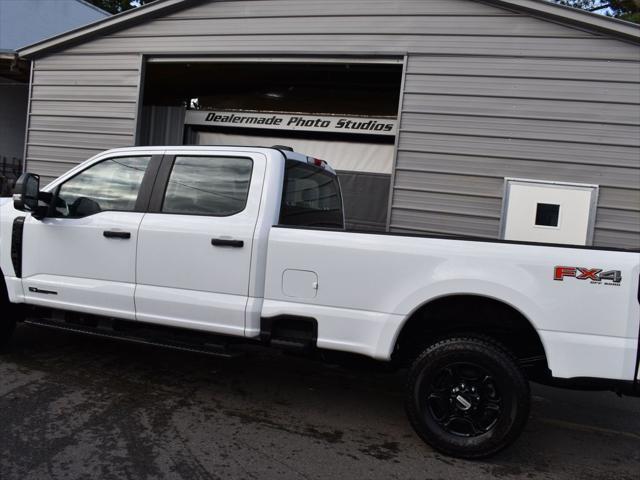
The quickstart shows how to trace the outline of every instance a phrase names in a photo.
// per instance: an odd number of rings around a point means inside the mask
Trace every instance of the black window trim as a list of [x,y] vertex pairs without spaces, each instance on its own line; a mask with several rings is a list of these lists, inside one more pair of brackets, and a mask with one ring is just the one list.
[[[227,155],[202,153],[196,152],[191,152],[187,153],[183,153],[164,155],[156,177],[147,212],[159,214],[172,215],[206,217],[223,218],[235,216],[245,211],[247,207],[249,198],[251,191],[251,182],[253,178],[255,162],[251,156],[226,154]],[[178,157],[209,158],[235,158],[249,160],[251,161],[251,170],[248,181],[249,185],[242,210],[226,215],[217,215],[209,213],[191,213],[165,212],[162,210],[169,181],[175,161]]]
[[[342,191],[339,180],[338,175],[332,173],[327,171],[321,167],[314,165],[287,158],[285,157],[285,167],[283,181],[283,185],[279,211],[278,214],[278,222],[276,226],[288,227],[292,225],[281,223],[283,205],[285,205],[286,185],[288,172],[287,171],[287,162],[291,162],[290,165],[298,165],[303,168],[307,168],[314,173],[319,173],[331,179],[331,183],[337,184],[338,193],[339,209],[342,215],[342,227],[318,227],[330,230],[343,231],[346,229],[346,222],[344,216],[344,208],[342,195]],[[315,227],[303,226],[296,226],[300,228],[313,228]],[[313,175],[309,175],[310,178]]]
[[[162,161],[163,155],[135,154],[124,154],[106,157],[95,162],[66,179],[55,187],[47,213],[47,217],[53,218],[70,219],[87,218],[100,213],[109,212],[142,213],[146,213],[151,196],[151,192]],[[138,158],[140,157],[149,157],[150,159],[139,187],[133,210],[108,209],[81,217],[66,217],[58,215],[55,206],[61,187],[71,180],[95,166],[110,160],[121,158]]]

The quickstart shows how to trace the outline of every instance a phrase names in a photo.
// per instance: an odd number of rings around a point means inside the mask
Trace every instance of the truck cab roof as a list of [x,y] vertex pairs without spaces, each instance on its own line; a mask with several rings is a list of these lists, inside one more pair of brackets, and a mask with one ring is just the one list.
[[133,152],[138,150],[147,152],[152,151],[162,152],[167,151],[179,151],[187,153],[200,153],[209,152],[212,148],[221,151],[227,150],[236,151],[240,150],[254,152],[277,151],[287,160],[295,161],[309,164],[323,169],[332,175],[336,175],[335,170],[331,167],[327,161],[290,150],[286,147],[278,145],[270,147],[238,145],[170,145],[166,146],[149,146],[127,147],[112,149],[104,153],[126,153]]

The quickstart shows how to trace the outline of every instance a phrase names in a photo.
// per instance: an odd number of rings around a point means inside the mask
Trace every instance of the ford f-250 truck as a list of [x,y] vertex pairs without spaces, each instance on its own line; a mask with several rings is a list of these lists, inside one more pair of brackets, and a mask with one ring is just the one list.
[[285,349],[314,352],[342,351],[409,367],[405,402],[409,420],[420,437],[438,450],[454,456],[477,458],[490,455],[510,444],[522,430],[529,414],[529,380],[576,388],[610,389],[633,395],[640,394],[638,367],[640,253],[621,250],[389,233],[378,234],[346,231],[339,181],[334,171],[323,161],[280,148],[208,147],[178,147],[118,148],[93,157],[40,190],[38,176],[26,173],[18,182],[13,204],[5,204],[0,211],[0,266],[2,270],[0,341],[7,342],[17,322],[231,356],[235,343],[253,341]]

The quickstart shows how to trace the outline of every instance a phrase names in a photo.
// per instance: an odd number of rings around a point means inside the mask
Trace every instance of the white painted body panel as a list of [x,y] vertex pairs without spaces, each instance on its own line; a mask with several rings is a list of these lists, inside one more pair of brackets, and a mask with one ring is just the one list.
[[[104,313],[111,308],[115,317],[126,310],[125,318],[134,318],[133,293],[135,286],[135,247],[137,243],[137,229],[144,214],[128,212],[105,212],[82,219],[45,219],[43,223],[35,220],[30,214],[15,210],[12,200],[0,205],[0,267],[5,277],[10,300],[15,303],[30,303],[22,284],[27,275],[31,276],[33,281],[49,283],[53,281],[69,281],[68,274],[79,274],[80,281],[70,284],[72,296],[85,290],[88,296],[77,303],[69,302],[69,309],[91,313],[96,308]],[[52,256],[42,264],[32,258],[32,253],[23,255],[23,279],[16,278],[11,257],[11,247],[12,225],[16,217],[26,217],[23,251],[27,248],[35,255],[44,255],[45,250]],[[41,188],[43,192],[52,192],[61,183],[83,170],[109,157],[125,157],[131,154],[131,149],[116,149],[103,152],[76,166],[49,184]],[[99,233],[99,242],[90,245],[71,239],[72,249],[60,244],[66,237],[64,232],[56,233],[60,228],[44,228],[61,226],[68,220],[77,232],[82,232],[85,242]],[[95,304],[95,296],[91,297],[91,291],[98,293],[94,284],[87,280],[98,280],[120,284],[120,290],[110,283],[106,291],[114,292],[111,299],[104,298],[99,305]],[[52,251],[41,234],[26,236],[28,225],[35,225],[36,231],[52,233],[62,250]],[[125,243],[117,239],[107,239],[101,236],[104,229],[126,229],[131,232],[132,238]],[[165,147],[146,147],[134,149],[136,155],[157,155],[164,153]],[[63,273],[47,272],[53,267],[62,269]],[[111,245],[107,250],[97,249],[99,245]],[[59,302],[59,299],[40,299],[45,302]],[[36,276],[45,274],[50,276],[36,280]],[[99,243],[103,240],[114,243]],[[65,305],[64,301],[56,305]]]
[[[40,222],[29,215],[25,222],[23,239],[23,280],[24,302],[54,308],[66,308],[70,310],[135,319],[134,299],[136,246],[138,229],[144,214],[129,212],[102,212],[85,218],[46,218]],[[102,233],[107,230],[118,230],[132,234],[130,239],[105,238]],[[56,291],[57,295],[45,295],[31,292],[29,288]]]
[[[89,314],[135,320],[135,310],[133,300],[136,285],[132,283],[96,280],[76,277],[41,274],[22,280],[23,292],[22,301],[29,304],[44,307],[80,312]],[[29,292],[28,287],[33,287],[45,290],[56,290],[59,295],[43,295]]]
[[[246,208],[235,215],[222,217],[152,213],[146,214],[140,228],[136,269],[138,286],[135,296],[137,319],[143,321],[186,326],[227,334],[244,335],[245,323],[245,311],[249,287],[249,281],[254,232],[260,206],[266,163],[265,155],[252,152],[232,152],[225,156],[251,157],[253,166]],[[245,242],[242,248],[212,246],[212,239],[239,240]]]
[[[503,301],[525,315],[540,334],[554,375],[567,378],[589,376],[619,379],[633,379],[640,315],[637,297],[640,254],[625,252],[460,240],[298,229],[274,227],[270,234],[263,315],[290,310],[299,315],[318,317],[318,344],[341,346],[350,351],[356,346],[358,351],[380,359],[388,359],[392,352],[399,329],[412,312],[431,300],[457,294],[474,294]],[[553,268],[558,265],[572,265],[622,270],[623,281],[618,287],[567,278],[563,281],[553,281]],[[293,300],[282,291],[282,274],[287,268],[317,272],[318,288],[316,297]]]
[[384,337],[384,333],[394,335],[404,320],[404,316],[364,310],[359,310],[298,302],[292,302],[290,298],[285,301],[265,298],[262,310],[263,317],[276,317],[282,315],[290,315],[314,318],[318,321],[318,334],[317,343],[318,347],[361,354],[375,358],[386,360],[390,358],[389,343]]
[[[505,302],[524,314],[540,334],[554,375],[566,378],[588,376],[621,379],[633,379],[640,313],[637,298],[640,254],[598,250],[459,240],[297,229],[275,227],[270,235],[264,308],[265,314],[276,305],[278,311],[295,310],[297,314],[310,316],[322,308],[331,308],[342,321],[318,320],[318,344],[338,344],[348,335],[351,344],[368,347],[368,355],[383,359],[390,358],[400,327],[412,312],[429,301],[445,296],[460,294],[480,295]],[[623,280],[619,286],[600,285],[570,278],[560,281],[553,281],[553,270],[556,265],[596,266],[623,271]],[[318,290],[317,297],[292,300],[280,288],[282,272],[292,268],[317,272]],[[377,324],[370,320],[374,314],[388,316]],[[598,360],[593,357],[593,351],[599,351]],[[340,317],[348,314],[350,320]]]
[[243,295],[222,294],[214,292],[165,287],[158,287],[147,285],[138,285],[135,294],[135,300],[137,311],[136,320],[163,325],[187,328],[238,336],[244,336],[244,317],[247,301],[247,296]]
[[[232,217],[218,218],[152,214],[130,214],[128,221],[134,235],[136,221],[141,227],[135,242],[137,255],[111,240],[94,238],[91,228],[102,228],[114,219],[106,213],[91,226],[78,221],[72,249],[65,246],[55,221],[38,222],[29,217],[25,237],[24,280],[16,278],[11,261],[11,227],[15,216],[26,215],[7,203],[0,208],[0,261],[11,301],[38,304],[47,300],[51,306],[136,319],[149,322],[255,338],[260,332],[260,319],[282,315],[296,315],[318,319],[318,347],[358,353],[385,360],[389,359],[402,326],[417,308],[437,298],[460,294],[480,295],[501,301],[522,312],[539,334],[553,375],[560,378],[589,377],[630,380],[635,373],[640,315],[638,284],[640,273],[640,253],[478,241],[274,227],[278,221],[283,179],[283,155],[268,148],[202,147],[158,147],[117,150],[115,154],[207,153],[250,153],[262,166],[253,175],[247,210]],[[620,285],[606,285],[569,278],[553,281],[553,268],[562,265],[622,271]],[[65,298],[43,300],[26,294],[23,286],[54,284],[65,287]],[[245,240],[243,254],[231,249],[221,256],[209,241],[218,234]],[[93,157],[44,189],[48,191],[77,171],[100,160],[114,151]],[[35,247],[47,243],[48,255]],[[304,284],[294,285],[297,278]]]

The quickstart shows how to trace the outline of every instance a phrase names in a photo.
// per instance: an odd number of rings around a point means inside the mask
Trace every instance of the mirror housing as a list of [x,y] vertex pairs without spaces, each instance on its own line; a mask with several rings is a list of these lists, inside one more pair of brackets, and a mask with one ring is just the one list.
[[41,198],[40,187],[40,176],[30,173],[23,173],[16,182],[13,198],[14,208],[20,211],[33,213],[34,218],[41,219],[45,217],[47,207],[38,205]]

